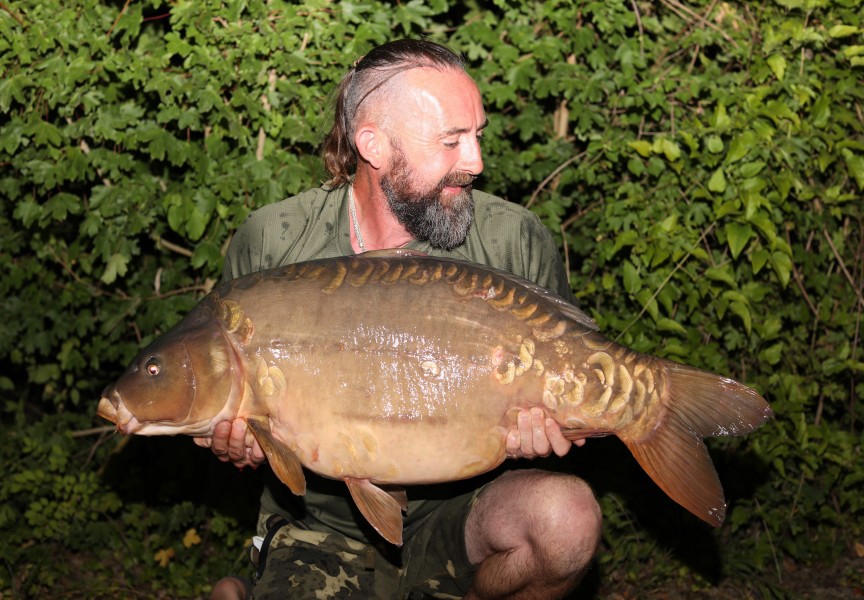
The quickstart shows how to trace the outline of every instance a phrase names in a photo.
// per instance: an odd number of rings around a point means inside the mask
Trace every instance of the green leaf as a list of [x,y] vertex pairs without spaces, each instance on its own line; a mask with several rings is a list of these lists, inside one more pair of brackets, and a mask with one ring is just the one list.
[[787,286],[789,281],[792,268],[792,262],[790,257],[782,252],[776,251],[771,254],[771,263],[783,287]]
[[0,112],[7,114],[12,104],[13,100],[21,106],[26,102],[24,90],[28,83],[27,78],[24,74],[18,73],[13,75],[7,75],[0,79]]
[[678,333],[684,336],[687,336],[687,329],[678,322],[671,318],[663,317],[658,320],[656,325],[658,330]]
[[667,138],[659,138],[654,144],[652,149],[657,153],[661,153],[671,162],[677,161],[681,155],[681,150],[677,143]]
[[60,375],[60,369],[58,364],[54,363],[37,365],[29,371],[30,379],[33,383],[43,384],[53,380],[59,379]]
[[215,269],[222,263],[222,257],[218,246],[208,241],[204,241],[197,245],[193,253],[191,260],[192,265],[198,269],[205,265]]
[[754,274],[758,274],[771,258],[771,253],[762,247],[751,254],[750,259],[751,266]]
[[739,302],[732,302],[729,307],[730,311],[741,319],[744,325],[745,331],[748,335],[751,333],[752,325],[750,310],[746,304]]
[[736,198],[725,202],[718,207],[715,211],[715,218],[720,219],[726,216],[740,212],[741,204],[740,199]]
[[777,126],[781,126],[784,120],[792,121],[796,125],[800,125],[800,119],[796,113],[792,110],[786,102],[776,100],[772,100],[766,104],[761,113],[771,118]]
[[764,161],[757,161],[753,162],[749,162],[741,165],[740,170],[742,177],[746,178],[750,178],[754,177],[758,174],[765,168],[766,164]]
[[627,292],[631,294],[634,294],[641,288],[642,284],[638,271],[631,261],[627,260],[623,264],[622,274],[623,278],[624,287]]
[[31,200],[25,200],[18,203],[13,212],[13,216],[21,221],[25,227],[29,227],[39,220],[41,218],[43,209],[41,205]]
[[81,203],[79,198],[72,194],[62,192],[52,197],[45,205],[44,210],[46,213],[50,214],[51,218],[57,221],[62,221],[66,219],[68,215],[81,212]]
[[767,63],[777,79],[783,81],[786,69],[786,60],[782,55],[776,54],[767,58]]
[[642,157],[646,158],[650,157],[652,145],[647,141],[641,140],[627,142],[627,145],[635,150]]
[[715,135],[707,136],[706,143],[706,147],[709,152],[713,154],[718,154],[722,152],[724,148],[724,145],[722,140],[719,136]]
[[855,154],[844,147],[841,152],[849,172],[855,180],[859,190],[864,190],[864,158]]
[[43,145],[60,146],[62,139],[60,131],[54,124],[47,121],[39,120],[34,127],[28,129],[28,131],[33,133],[36,145]]
[[775,365],[779,363],[782,357],[784,346],[783,342],[778,342],[759,352],[759,360],[770,365]]
[[203,212],[196,207],[192,210],[186,223],[186,231],[191,240],[199,240],[203,235],[210,220],[210,215]]
[[623,231],[616,236],[614,245],[607,258],[610,258],[616,255],[622,248],[634,245],[639,239],[639,234],[633,229]]
[[730,142],[729,149],[727,153],[725,161],[728,163],[733,163],[747,155],[754,145],[756,138],[755,134],[752,130],[747,130],[738,135]]
[[709,279],[725,283],[732,287],[736,287],[736,283],[734,278],[730,272],[727,265],[722,267],[711,267],[705,270],[705,276]]
[[860,30],[857,26],[839,24],[832,27],[828,31],[828,33],[831,38],[839,38],[846,37],[857,34]]
[[650,289],[642,287],[635,295],[636,298],[640,306],[644,307],[645,311],[650,315],[652,319],[657,320],[659,317],[659,308],[657,300]]
[[127,266],[129,261],[129,257],[115,252],[110,258],[103,274],[99,279],[106,284],[111,284],[116,280],[118,276],[121,277],[125,275],[127,271]]
[[723,131],[731,125],[731,120],[728,116],[726,107],[722,104],[718,104],[714,112],[712,122],[712,126],[717,129]]
[[823,93],[814,104],[811,113],[813,125],[818,128],[824,128],[828,123],[832,113],[831,108],[832,103],[829,95]]
[[762,210],[754,210],[754,213],[747,219],[758,228],[771,245],[772,248],[776,247],[777,239],[777,234],[776,227],[769,214]]
[[724,229],[727,237],[727,241],[733,258],[737,259],[741,252],[746,246],[753,235],[753,229],[748,225],[743,225],[736,223],[727,223]]
[[727,185],[725,174],[722,166],[715,171],[709,180],[708,185],[709,190],[716,193],[721,193],[725,192]]

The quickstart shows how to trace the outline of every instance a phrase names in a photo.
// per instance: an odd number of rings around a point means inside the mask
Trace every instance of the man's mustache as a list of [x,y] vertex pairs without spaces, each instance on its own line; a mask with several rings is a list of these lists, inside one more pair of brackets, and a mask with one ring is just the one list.
[[477,178],[474,175],[462,172],[452,173],[446,176],[442,180],[442,187],[467,187],[473,184],[473,181]]

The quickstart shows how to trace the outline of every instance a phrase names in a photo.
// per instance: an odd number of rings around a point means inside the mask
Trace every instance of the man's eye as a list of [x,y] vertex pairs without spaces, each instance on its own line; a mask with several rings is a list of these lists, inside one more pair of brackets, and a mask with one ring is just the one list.
[[454,142],[444,142],[445,147],[450,148],[456,148],[459,144],[458,140]]

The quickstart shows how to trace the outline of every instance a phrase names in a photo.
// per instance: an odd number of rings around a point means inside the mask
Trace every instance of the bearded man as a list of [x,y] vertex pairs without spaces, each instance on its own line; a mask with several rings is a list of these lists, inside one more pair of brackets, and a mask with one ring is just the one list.
[[[481,141],[487,122],[479,91],[460,57],[442,45],[422,40],[401,40],[381,45],[353,64],[336,91],[334,124],[323,143],[323,160],[332,177],[325,185],[255,211],[237,232],[225,256],[224,279],[290,263],[402,247],[432,255],[472,261],[511,272],[572,300],[569,284],[553,240],[536,216],[518,205],[472,189],[483,168]],[[588,569],[599,541],[601,513],[589,485],[575,476],[522,468],[455,483],[409,489],[402,548],[385,543],[356,511],[346,486],[307,473],[307,495],[298,499],[276,480],[263,491],[253,561],[257,568],[254,587],[238,578],[226,578],[215,586],[212,598],[300,598],[558,598],[573,591]],[[513,458],[566,454],[571,446],[555,423],[537,408],[519,414],[507,438],[506,451]],[[261,464],[265,457],[240,420],[218,424],[214,438],[197,441],[238,466]]]

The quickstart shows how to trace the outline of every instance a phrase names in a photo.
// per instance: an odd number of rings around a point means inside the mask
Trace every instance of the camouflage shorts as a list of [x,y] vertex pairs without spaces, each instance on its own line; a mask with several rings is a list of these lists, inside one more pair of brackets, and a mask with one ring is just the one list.
[[260,514],[259,530],[268,532],[260,552],[253,550],[252,560],[257,570],[253,591],[254,600],[297,599],[389,599],[462,598],[469,590],[476,569],[468,560],[464,544],[464,522],[477,493],[473,492],[445,502],[405,534],[405,542],[401,550],[382,542],[381,547],[364,544],[337,534],[309,530],[271,514]]

